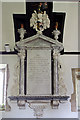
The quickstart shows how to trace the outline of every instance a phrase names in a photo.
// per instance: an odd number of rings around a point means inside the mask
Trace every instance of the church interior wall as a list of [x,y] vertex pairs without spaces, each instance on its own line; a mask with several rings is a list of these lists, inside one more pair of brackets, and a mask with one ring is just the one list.
[[[65,52],[78,52],[78,2],[54,2],[53,6],[54,8],[54,12],[66,12],[66,15],[64,29],[63,43]],[[20,14],[25,14],[26,12],[26,8],[25,3],[21,2],[15,3],[17,2],[10,3],[12,2],[4,2],[6,3],[2,3],[2,43],[0,39],[0,44],[2,44],[2,47],[0,47],[0,51],[4,51],[4,47],[5,43],[9,43],[12,51],[14,50],[15,41],[14,34],[14,30],[13,19],[12,15],[13,13]],[[63,54],[65,55],[61,55],[60,59],[63,71],[64,79],[65,82],[67,87],[68,87],[68,94],[71,94],[73,91],[72,76],[71,72],[71,68],[76,68],[80,67],[79,63],[78,65],[78,60],[80,57],[80,55],[78,59],[78,55],[67,55]],[[71,105],[69,101],[68,102],[64,104],[60,104],[59,108],[57,109],[52,109],[48,108],[44,110],[44,113],[43,118],[77,118],[78,116],[78,112],[71,112]],[[9,112],[0,112],[0,115],[1,113],[3,117],[8,118],[28,118],[34,118],[33,114],[33,110],[30,109],[26,103],[26,109],[24,110],[20,110],[18,107],[16,102],[10,102],[9,100],[9,103],[11,107],[11,111]],[[17,55],[0,55],[0,63],[5,63],[9,65],[9,72],[10,76],[9,81],[8,95],[12,94],[11,91],[11,87],[13,86],[14,82],[14,76],[16,61],[17,63],[18,59]],[[12,93],[14,91],[13,89]]]

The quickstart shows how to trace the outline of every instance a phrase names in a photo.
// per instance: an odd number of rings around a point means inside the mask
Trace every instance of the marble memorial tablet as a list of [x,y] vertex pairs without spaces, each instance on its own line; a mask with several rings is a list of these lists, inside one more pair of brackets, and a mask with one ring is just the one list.
[[27,94],[34,95],[42,95],[51,94],[51,50],[27,50]]

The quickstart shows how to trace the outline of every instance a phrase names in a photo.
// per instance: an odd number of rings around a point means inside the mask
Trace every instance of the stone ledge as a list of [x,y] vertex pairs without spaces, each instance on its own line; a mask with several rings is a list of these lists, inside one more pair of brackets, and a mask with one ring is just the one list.
[[51,95],[47,96],[49,95],[43,95],[45,96],[41,95],[43,96],[39,95],[41,96],[35,95],[25,95],[23,96],[9,96],[8,98],[11,100],[54,100],[52,101],[57,100],[65,101],[68,100],[69,96],[61,96],[55,95],[57,96]]

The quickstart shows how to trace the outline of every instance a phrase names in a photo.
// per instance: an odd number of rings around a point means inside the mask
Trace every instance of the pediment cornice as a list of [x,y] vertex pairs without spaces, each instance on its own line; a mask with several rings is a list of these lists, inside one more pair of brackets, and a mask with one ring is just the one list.
[[[47,47],[48,49],[48,47],[52,49],[59,49],[60,52],[63,48],[63,44],[57,40],[55,40],[42,34],[37,34],[31,37],[29,37],[25,39],[21,40],[17,42],[16,43],[16,47],[21,49],[25,49],[29,48],[30,45],[30,48],[40,48],[38,47],[42,48],[40,47],[45,48]],[[36,46],[36,44],[37,44],[37,45]]]

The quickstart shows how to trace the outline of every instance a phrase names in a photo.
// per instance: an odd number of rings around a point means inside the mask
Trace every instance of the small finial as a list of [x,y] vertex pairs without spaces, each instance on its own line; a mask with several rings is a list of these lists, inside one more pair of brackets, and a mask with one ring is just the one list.
[[58,40],[58,36],[59,36],[61,32],[58,30],[58,22],[56,22],[55,29],[56,30],[53,30],[52,34],[54,35],[54,39],[57,40]]
[[27,33],[25,29],[24,30],[24,26],[25,25],[21,24],[21,28],[17,30],[19,31],[18,32],[20,35],[21,41],[24,37],[24,34]]

